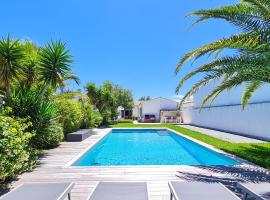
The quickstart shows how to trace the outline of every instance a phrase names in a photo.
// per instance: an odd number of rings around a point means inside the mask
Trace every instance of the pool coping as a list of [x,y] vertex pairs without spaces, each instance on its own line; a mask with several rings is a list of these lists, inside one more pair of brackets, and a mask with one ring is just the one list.
[[[131,128],[126,127],[122,128],[109,128],[107,132],[93,143],[83,150],[76,156],[64,165],[62,168],[102,168],[106,167],[111,168],[125,167],[129,168],[134,167],[164,167],[173,167],[194,166],[192,167],[201,166],[208,166],[206,165],[127,165],[99,166],[72,166],[72,164],[82,157],[85,153],[91,149],[109,134],[113,130],[153,130],[151,129],[160,130],[168,130],[176,134],[200,145],[208,149],[234,160],[238,162],[240,164],[234,165],[232,166],[237,167],[251,167],[265,169],[251,162],[241,158],[237,156],[226,152],[201,141],[193,138],[189,136],[185,135],[170,128],[160,128],[154,127],[140,128],[142,127],[135,128]],[[214,166],[219,166],[217,165],[211,165]]]
[[[72,168],[76,167],[75,168],[79,167],[79,168],[82,166],[72,166],[73,162],[74,163],[88,151],[91,149],[97,144],[110,133],[113,129],[114,128],[109,128],[107,132],[100,138],[96,140],[96,142],[90,145],[81,152],[76,156],[68,162],[62,167],[67,168]],[[83,166],[86,167],[95,167],[93,166]]]

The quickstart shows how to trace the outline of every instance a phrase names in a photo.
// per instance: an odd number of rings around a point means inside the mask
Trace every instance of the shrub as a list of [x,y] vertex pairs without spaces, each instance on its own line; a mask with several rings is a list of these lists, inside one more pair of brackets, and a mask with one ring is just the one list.
[[86,104],[82,105],[83,107],[83,114],[84,114],[82,123],[81,128],[89,128],[98,127],[101,123],[103,118],[102,117],[98,110],[93,109],[90,105],[84,105]]
[[81,125],[83,118],[83,114],[81,106],[81,103],[75,100],[65,99],[56,99],[55,102],[57,106],[58,110],[58,113],[60,117],[60,121],[63,127],[64,132],[65,134],[68,133],[73,132],[79,129]]
[[61,141],[63,141],[64,136],[63,131],[63,129],[60,123],[56,121],[51,121],[43,130],[44,132],[40,134],[37,135],[37,137],[35,137],[35,144],[38,146],[45,148],[53,148],[58,146]]
[[58,126],[57,130],[52,129],[52,126],[56,127],[56,125],[59,119],[58,118],[57,108],[52,102],[49,98],[42,94],[42,92],[37,88],[30,88],[26,89],[17,89],[12,92],[12,100],[11,104],[12,110],[12,115],[23,118],[28,118],[32,123],[34,125],[27,130],[31,131],[35,131],[35,135],[32,139],[32,143],[31,143],[34,147],[41,148],[48,148],[57,146],[63,137],[63,133]]
[[14,178],[21,173],[25,171],[31,170],[36,163],[37,163],[36,152],[30,147],[29,143],[34,134],[26,131],[31,124],[26,122],[26,120],[20,119],[16,119],[11,117],[5,116],[0,115],[0,183]]
[[129,119],[121,119],[123,120],[119,120],[116,122],[121,123],[133,123],[133,120]]
[[102,124],[101,122],[102,126],[107,126],[112,123],[112,117],[111,119],[112,114],[111,110],[107,109],[106,109],[101,112],[102,118]]

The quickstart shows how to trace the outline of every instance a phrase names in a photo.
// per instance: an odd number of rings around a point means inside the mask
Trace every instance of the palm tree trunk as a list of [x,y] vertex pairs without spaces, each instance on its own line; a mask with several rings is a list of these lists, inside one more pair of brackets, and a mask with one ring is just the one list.
[[6,95],[8,103],[12,102],[11,101],[10,87],[10,85],[8,81],[6,84]]

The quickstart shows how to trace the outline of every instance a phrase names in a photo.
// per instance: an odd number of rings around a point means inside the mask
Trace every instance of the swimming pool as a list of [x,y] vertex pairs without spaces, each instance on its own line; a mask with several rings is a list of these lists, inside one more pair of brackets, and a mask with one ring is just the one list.
[[72,165],[75,166],[116,166],[139,165],[203,165],[207,166],[216,165],[223,165],[230,166],[238,164],[238,162],[230,158],[218,153],[173,132],[166,129],[113,129],[109,134],[83,155]]

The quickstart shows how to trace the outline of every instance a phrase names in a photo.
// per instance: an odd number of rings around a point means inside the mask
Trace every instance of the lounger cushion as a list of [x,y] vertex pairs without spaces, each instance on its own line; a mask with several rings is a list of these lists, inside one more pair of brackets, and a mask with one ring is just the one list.
[[61,200],[65,199],[67,195],[70,191],[72,189],[73,185],[72,183],[28,183],[20,186],[11,191],[2,197],[0,199],[3,200],[21,200],[19,199],[26,200]]
[[171,191],[176,198],[176,199],[187,200],[240,200],[240,198],[239,198],[223,185],[218,183],[214,183],[194,182],[170,182],[169,185]]
[[148,199],[146,183],[142,182],[100,182],[97,186],[93,193],[90,197],[89,200],[146,200]]
[[266,200],[270,200],[270,183],[238,183],[238,187],[242,189],[250,195],[257,198],[257,199]]

